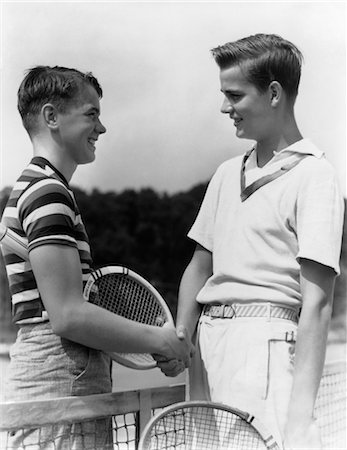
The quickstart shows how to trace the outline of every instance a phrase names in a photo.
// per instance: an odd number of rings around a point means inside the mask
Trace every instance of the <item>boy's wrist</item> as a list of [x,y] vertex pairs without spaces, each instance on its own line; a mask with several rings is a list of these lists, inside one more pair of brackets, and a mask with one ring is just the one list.
[[299,408],[295,408],[295,411],[293,408],[293,411],[289,412],[289,413],[287,417],[286,427],[289,428],[301,429],[305,429],[309,426],[316,421],[312,410],[303,410]]
[[178,321],[176,325],[176,331],[179,338],[180,336],[180,335],[184,334],[185,338],[189,341],[191,341],[193,334],[194,331],[191,331],[189,325],[183,321]]

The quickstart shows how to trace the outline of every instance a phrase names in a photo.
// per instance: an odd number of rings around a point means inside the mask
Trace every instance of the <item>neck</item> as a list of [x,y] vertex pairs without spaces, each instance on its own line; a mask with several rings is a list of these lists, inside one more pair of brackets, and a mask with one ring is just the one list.
[[286,120],[286,126],[282,128],[279,125],[278,129],[282,131],[265,139],[257,141],[257,163],[259,167],[263,167],[265,165],[271,160],[274,155],[274,151],[278,152],[295,143],[303,138],[298,128],[294,119],[292,120]]
[[50,142],[45,142],[41,140],[37,140],[33,139],[33,153],[34,157],[42,157],[48,160],[65,178],[69,183],[77,167],[77,164],[67,158],[62,148],[57,148]]

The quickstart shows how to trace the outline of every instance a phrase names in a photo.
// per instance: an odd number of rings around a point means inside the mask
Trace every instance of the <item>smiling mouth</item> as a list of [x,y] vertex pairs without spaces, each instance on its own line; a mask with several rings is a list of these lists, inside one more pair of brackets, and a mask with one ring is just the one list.
[[96,139],[88,139],[89,144],[91,144],[95,149]]

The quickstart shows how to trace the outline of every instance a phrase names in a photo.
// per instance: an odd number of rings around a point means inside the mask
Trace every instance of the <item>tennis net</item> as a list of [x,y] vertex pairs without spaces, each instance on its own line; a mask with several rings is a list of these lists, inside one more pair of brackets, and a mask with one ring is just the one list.
[[[39,401],[15,403],[0,403],[0,450],[102,450],[106,449],[119,450],[136,450],[140,435],[145,425],[155,412],[168,405],[185,400],[185,385],[175,386],[81,397],[73,397]],[[317,400],[315,411],[321,431],[324,449],[335,450],[347,448],[346,441],[346,362],[326,364]]]
[[40,401],[10,402],[0,404],[0,450],[6,450],[125,450],[132,450],[136,449],[142,429],[151,417],[155,409],[162,408],[178,401],[184,400],[185,394],[185,385],[177,385],[176,386],[87,396],[60,398]]
[[346,414],[347,392],[347,385],[346,362],[342,361],[340,362],[332,363],[325,366],[324,374],[321,380],[320,387],[316,402],[315,412],[321,432],[323,448],[331,450],[346,449]]

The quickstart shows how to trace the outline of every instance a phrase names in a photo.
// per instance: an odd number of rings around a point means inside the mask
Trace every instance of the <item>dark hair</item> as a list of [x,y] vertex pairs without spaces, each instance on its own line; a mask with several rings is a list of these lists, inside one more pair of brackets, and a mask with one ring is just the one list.
[[221,69],[224,69],[236,65],[240,66],[249,82],[255,85],[260,92],[264,92],[272,81],[278,81],[281,85],[288,97],[293,99],[297,96],[301,73],[301,68],[303,57],[301,53],[295,45],[279,36],[274,34],[256,34],[215,48],[211,50],[213,57]]
[[64,112],[73,104],[78,103],[84,86],[89,84],[95,89],[99,97],[102,98],[102,89],[97,80],[91,73],[83,73],[77,70],[58,66],[53,67],[45,66],[38,66],[28,70],[26,75],[19,88],[18,93],[18,109],[22,118],[23,124],[29,135],[35,130],[37,117],[45,103],[52,103],[57,108],[59,112]]

